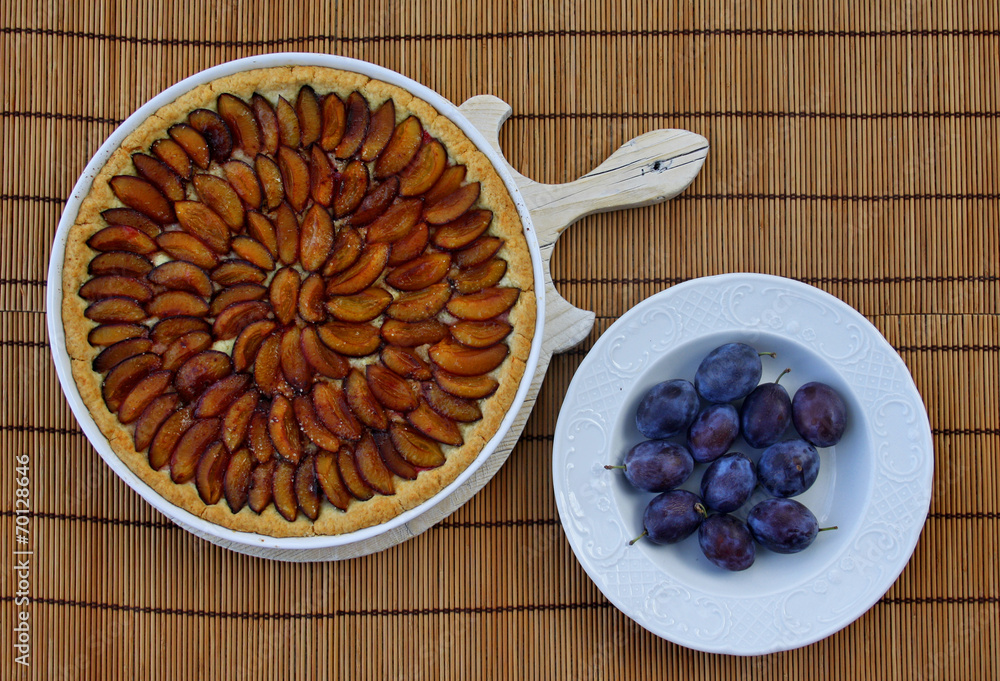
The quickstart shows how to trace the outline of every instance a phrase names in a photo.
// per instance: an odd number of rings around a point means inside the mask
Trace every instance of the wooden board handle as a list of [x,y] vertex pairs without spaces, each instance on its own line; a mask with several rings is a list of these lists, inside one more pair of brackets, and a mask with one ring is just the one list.
[[[529,210],[540,243],[546,286],[546,314],[543,353],[549,355],[569,349],[585,339],[594,325],[594,313],[571,306],[556,290],[551,278],[550,261],[558,237],[569,225],[590,214],[619,209],[651,205],[676,196],[691,183],[703,165],[709,146],[704,137],[685,130],[667,129],[649,132],[627,142],[596,168],[576,181],[562,184],[543,184],[525,177],[505,161],[508,170],[514,178]],[[495,96],[481,95],[467,100],[458,108],[484,136],[490,145],[502,156],[499,140],[499,129],[513,111],[507,103]]]

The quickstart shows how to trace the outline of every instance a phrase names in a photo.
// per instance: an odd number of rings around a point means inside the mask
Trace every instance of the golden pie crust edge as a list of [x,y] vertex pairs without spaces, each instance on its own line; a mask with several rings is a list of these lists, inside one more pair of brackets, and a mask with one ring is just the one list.
[[[62,316],[73,376],[86,407],[120,460],[163,499],[205,520],[229,529],[277,537],[343,534],[382,524],[430,499],[457,478],[475,460],[507,414],[524,374],[535,326],[536,307],[532,263],[519,214],[504,183],[489,160],[456,125],[427,102],[398,87],[354,72],[322,67],[298,66],[249,70],[196,87],[155,112],[124,140],[96,176],[68,234],[62,275],[63,293]],[[88,303],[78,295],[79,287],[89,279],[88,266],[95,254],[85,242],[106,224],[99,214],[105,209],[123,205],[110,189],[109,180],[118,174],[132,174],[131,153],[145,150],[173,124],[185,120],[188,112],[199,107],[215,110],[218,95],[227,91],[247,101],[255,91],[267,92],[269,99],[281,95],[292,101],[302,85],[311,84],[318,93],[335,92],[343,98],[356,89],[366,96],[372,109],[391,97],[396,107],[397,123],[411,114],[418,116],[425,130],[445,144],[450,161],[467,165],[466,181],[482,183],[479,204],[494,210],[495,220],[490,232],[506,240],[500,254],[509,264],[502,285],[520,287],[522,294],[508,315],[514,330],[507,340],[510,352],[504,363],[492,373],[501,384],[496,393],[480,402],[484,418],[472,424],[459,424],[465,443],[459,447],[442,446],[447,460],[441,467],[422,471],[414,481],[395,478],[396,494],[352,502],[344,513],[324,499],[319,519],[311,522],[301,514],[291,523],[278,513],[273,502],[259,516],[247,507],[233,515],[224,498],[210,507],[203,502],[193,482],[178,485],[171,480],[168,467],[156,472],[149,466],[146,454],[135,451],[130,428],[122,425],[106,407],[101,390],[103,377],[90,367],[99,350],[88,344],[88,333],[97,325],[83,315]]]

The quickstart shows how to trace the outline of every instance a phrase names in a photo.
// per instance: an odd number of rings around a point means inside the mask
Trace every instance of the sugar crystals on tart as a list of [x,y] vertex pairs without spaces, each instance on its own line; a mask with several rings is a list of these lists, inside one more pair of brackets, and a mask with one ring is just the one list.
[[[425,128],[429,114],[407,95],[392,97],[370,81],[358,87],[322,88],[303,83],[293,97],[223,92],[148,135],[125,163],[96,179],[112,192],[79,250],[87,265],[76,281],[90,371],[111,420],[101,424],[130,440],[111,439],[145,460],[144,479],[153,472],[194,489],[205,507],[226,505],[230,514],[277,513],[288,522],[345,513],[420,481],[424,472],[444,466],[455,452],[478,449],[500,422],[495,414],[478,430],[491,399],[502,413],[512,398],[493,396],[503,381],[519,381],[526,350],[516,346],[517,362],[510,361],[512,342],[530,331],[534,311],[523,278],[510,277],[510,262],[525,246],[498,225],[497,209],[512,210],[512,205],[484,197],[481,171],[472,178],[453,126]],[[388,513],[381,511],[355,525],[331,525],[333,533],[376,522]],[[422,496],[430,496],[445,480],[432,478]],[[234,526],[259,530],[252,520]]]

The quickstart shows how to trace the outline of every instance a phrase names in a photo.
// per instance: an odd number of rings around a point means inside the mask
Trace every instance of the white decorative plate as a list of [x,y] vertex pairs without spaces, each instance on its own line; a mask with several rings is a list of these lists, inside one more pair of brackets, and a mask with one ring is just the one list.
[[[928,513],[933,469],[933,445],[925,408],[905,364],[874,326],[844,302],[816,288],[792,280],[759,274],[729,274],[690,281],[667,289],[635,306],[605,332],[581,364],[567,392],[554,436],[553,479],[560,518],[574,552],[593,581],[613,604],[649,631],[684,646],[709,652],[754,655],[796,648],[827,637],[860,617],[887,591],[908,562]],[[834,447],[821,449],[821,471],[814,486],[797,498],[814,512],[822,527],[835,524],[840,529],[821,533],[809,549],[794,555],[777,555],[758,546],[755,565],[737,574],[717,568],[701,555],[696,534],[675,545],[661,546],[643,540],[630,547],[627,542],[642,532],[642,512],[653,495],[634,490],[619,472],[604,470],[604,464],[619,463],[630,447],[644,439],[635,427],[634,412],[644,393],[656,383],[673,378],[693,379],[698,363],[712,348],[730,341],[743,341],[762,351],[776,351],[777,359],[764,358],[763,381],[772,381],[787,366],[793,371],[780,380],[791,395],[803,383],[815,380],[830,384],[845,398],[849,422],[844,438]],[[705,465],[699,465],[684,487],[696,491]],[[760,450],[750,450],[740,438],[732,448],[757,459]],[[763,494],[759,491],[736,515],[742,517]]]

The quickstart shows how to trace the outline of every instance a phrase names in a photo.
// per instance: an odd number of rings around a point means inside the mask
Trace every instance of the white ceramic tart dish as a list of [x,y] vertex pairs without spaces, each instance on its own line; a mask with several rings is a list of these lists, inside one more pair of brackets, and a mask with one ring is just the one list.
[[[346,559],[384,550],[429,529],[485,486],[510,454],[527,421],[551,357],[585,339],[594,324],[594,313],[571,306],[554,288],[548,268],[554,245],[567,226],[590,213],[655,204],[681,193],[699,172],[709,149],[704,137],[681,129],[654,130],[628,141],[594,170],[571,183],[552,185],[533,182],[506,163],[497,136],[512,109],[494,96],[476,95],[457,108],[431,90],[394,72],[365,62],[323,54],[285,53],[246,58],[208,69],[171,87],[140,108],[104,143],[73,188],[53,243],[47,290],[48,327],[54,362],[70,407],[96,450],[122,480],[179,526],[211,542],[250,555],[292,561]],[[167,389],[181,393],[193,418],[223,420],[220,430],[204,424],[191,435],[181,415],[166,443],[149,462],[151,447],[134,447],[135,414],[163,378],[191,346],[220,354]],[[149,337],[151,354],[163,353],[135,385],[119,376],[107,387],[108,356],[94,364],[117,332]],[[240,419],[215,410],[243,385],[240,373],[250,375],[268,418],[250,418],[276,452],[239,447]],[[342,280],[365,276],[361,257],[346,271],[332,264],[352,229],[370,261],[378,263],[377,242],[391,243],[385,268],[357,294]],[[384,349],[402,343],[399,324],[446,326],[447,336],[410,344],[431,373],[409,374],[401,353]],[[273,461],[271,503],[253,480],[243,508],[239,485],[226,487],[229,466],[237,455],[252,474]],[[144,254],[107,255],[123,244],[98,233],[113,222],[149,232]],[[411,270],[393,251],[420,244],[419,228],[399,237],[400,223],[417,202],[429,242]],[[367,374],[378,363],[403,376],[418,404],[392,405],[393,390]],[[139,329],[93,330],[123,323],[95,321],[94,303],[136,315]],[[158,332],[151,316],[192,312],[190,305],[208,306],[205,322],[172,322]],[[369,181],[360,206],[337,205],[350,178],[357,183],[363,173]],[[195,260],[186,231],[201,238],[203,276],[170,260]],[[248,327],[276,322],[281,338],[239,340]],[[395,198],[379,218],[358,218],[368,202],[378,206],[378,187]],[[140,206],[146,188],[138,174],[172,200]],[[335,433],[342,412],[350,412],[366,431]],[[327,138],[324,116],[339,119],[333,95],[343,104],[343,128]],[[301,366],[327,372],[312,383],[334,385],[317,395]],[[299,234],[298,254],[278,248],[282,236]],[[465,246],[470,230],[485,213],[489,228]],[[262,137],[239,121],[249,103]],[[269,109],[279,121],[278,133],[264,134]],[[124,274],[147,281],[124,289],[117,278]],[[230,127],[233,151],[217,127],[219,118]],[[258,144],[277,162],[250,159]],[[451,260],[443,278],[433,274],[445,253]],[[345,355],[340,379],[329,350]],[[371,398],[380,403],[387,422],[370,413]],[[134,301],[102,303],[109,291]],[[210,454],[179,446],[207,442]],[[180,193],[173,175],[191,174]],[[240,305],[222,306],[221,288]],[[196,379],[229,374],[206,387]],[[358,115],[369,125],[359,143]],[[429,190],[418,181],[440,172]],[[336,454],[325,430],[340,438]],[[297,309],[287,303],[298,283]],[[255,370],[261,351],[267,357],[263,371]],[[450,201],[437,190],[451,182]],[[222,269],[218,260],[245,260]]]
[[[537,353],[539,263],[527,215],[500,166],[468,136],[476,132],[443,99],[398,75],[366,64],[331,57],[336,67],[286,64],[274,68],[248,60],[211,69],[169,89],[130,117],[94,158],[75,190],[59,229],[51,277],[59,276],[61,324],[52,341],[61,376],[70,368],[68,396],[90,439],[117,472],[167,514],[197,528],[275,538],[344,535],[391,524],[473,471],[521,404]],[[250,112],[257,131],[244,132],[228,107]],[[261,122],[253,95],[262,96],[275,120]],[[272,199],[265,175],[274,168],[279,193]],[[108,387],[125,367],[118,393]],[[315,176],[325,173],[330,187],[325,191]],[[218,123],[225,124],[231,139],[221,138]],[[267,123],[279,133],[268,141]],[[264,362],[273,348],[278,362]]]

